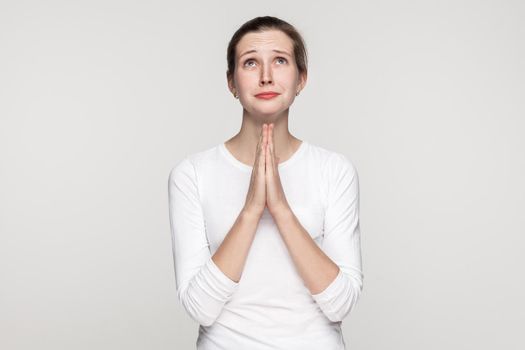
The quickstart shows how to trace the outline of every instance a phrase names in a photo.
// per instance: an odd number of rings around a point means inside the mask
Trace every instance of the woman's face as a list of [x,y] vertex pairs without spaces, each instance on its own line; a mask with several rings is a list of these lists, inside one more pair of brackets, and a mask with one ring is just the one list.
[[[306,74],[300,75],[295,61],[292,40],[284,33],[278,30],[267,30],[269,31],[247,33],[239,42],[236,49],[236,66],[232,81],[229,81],[230,90],[237,93],[242,105],[250,114],[259,115],[276,115],[286,110],[293,102],[297,92],[303,89],[306,82]],[[269,99],[258,98],[257,93],[272,91],[279,94]]]

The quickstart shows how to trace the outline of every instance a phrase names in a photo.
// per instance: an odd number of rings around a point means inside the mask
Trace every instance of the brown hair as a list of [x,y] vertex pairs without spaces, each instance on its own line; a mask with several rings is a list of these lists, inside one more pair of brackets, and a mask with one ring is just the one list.
[[233,74],[235,70],[236,51],[237,45],[244,35],[250,32],[260,32],[273,29],[283,31],[293,42],[293,49],[295,61],[300,74],[303,73],[307,73],[307,54],[305,42],[299,32],[289,23],[276,17],[268,16],[263,16],[261,17],[257,17],[244,23],[233,35],[228,45],[227,52],[227,63],[228,67],[227,72],[227,76],[228,80],[233,79]]

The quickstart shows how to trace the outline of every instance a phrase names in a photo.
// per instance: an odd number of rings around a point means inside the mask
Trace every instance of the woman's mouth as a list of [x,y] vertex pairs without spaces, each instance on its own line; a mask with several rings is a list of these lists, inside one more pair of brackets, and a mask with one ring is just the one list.
[[274,92],[270,93],[262,93],[255,95],[257,98],[266,99],[270,99],[275,97],[279,95],[278,93],[273,93]]

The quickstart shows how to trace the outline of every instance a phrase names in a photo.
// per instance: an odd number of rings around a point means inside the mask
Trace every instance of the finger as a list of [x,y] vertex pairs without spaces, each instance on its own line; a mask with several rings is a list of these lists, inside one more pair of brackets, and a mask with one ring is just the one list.
[[264,141],[265,139],[265,144],[267,145],[270,140],[271,139],[267,136],[269,135],[268,133],[270,130],[270,124],[266,124],[266,129],[264,134],[265,138]]
[[261,135],[261,152],[265,151],[264,150],[264,146],[266,143],[266,129],[269,127],[265,124],[264,123],[262,128]]
[[261,128],[261,132],[259,135],[259,140],[257,143],[257,150],[255,153],[255,157],[256,163],[259,159],[260,154],[262,151],[262,146],[264,143],[264,124],[262,130]]
[[255,157],[255,158],[252,170],[251,176],[252,180],[255,176],[256,171],[254,171],[258,168],[259,152],[260,154],[259,147],[258,145],[256,150]]
[[270,144],[270,156],[272,167],[272,169],[275,169],[275,164],[274,141],[274,134],[273,132],[274,126],[272,123],[270,130],[271,141]]
[[[267,144],[267,154],[265,159],[266,161],[267,166],[266,167],[266,174],[270,177],[272,176],[273,172],[272,152],[272,147],[271,138],[269,134],[269,141]],[[270,127],[268,132],[270,133],[271,128]]]
[[274,153],[275,140],[274,135],[274,125],[273,123],[271,128],[272,144],[272,152]]
[[263,124],[263,129],[261,134],[262,136],[261,152],[259,158],[259,168],[263,173],[264,171],[265,166],[266,148],[266,133],[267,125],[265,124]]
[[[258,143],[256,148],[254,164],[253,165],[253,169],[256,169],[258,164],[259,154],[259,143]],[[252,170],[252,174],[253,176],[253,172]]]
[[270,165],[268,156],[269,152],[268,149],[268,145],[266,145],[265,158],[265,178],[267,178],[268,171],[269,169],[269,163]]
[[257,146],[257,151],[261,150],[260,149],[260,145],[262,144],[263,136],[263,132],[261,131],[258,141]]

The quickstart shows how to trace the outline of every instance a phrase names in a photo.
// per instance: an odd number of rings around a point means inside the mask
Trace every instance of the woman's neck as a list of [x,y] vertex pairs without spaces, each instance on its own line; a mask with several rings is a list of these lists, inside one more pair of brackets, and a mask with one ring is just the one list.
[[[252,167],[255,162],[255,158],[257,146],[262,128],[262,123],[259,125],[243,123],[240,132],[225,142],[225,144],[234,157],[243,163],[248,164]],[[280,122],[282,123],[274,123],[273,135],[274,148],[275,156],[279,158],[279,164],[290,158],[297,150],[300,146],[302,141],[288,132],[287,123]]]

